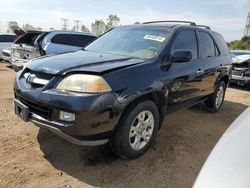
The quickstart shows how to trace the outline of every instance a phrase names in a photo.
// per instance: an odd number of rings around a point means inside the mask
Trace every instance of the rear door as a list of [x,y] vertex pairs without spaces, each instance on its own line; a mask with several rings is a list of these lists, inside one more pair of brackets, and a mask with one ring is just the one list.
[[194,29],[186,29],[178,32],[174,38],[173,42],[171,46],[171,50],[170,55],[175,51],[191,51],[193,55],[192,60],[188,62],[171,63],[170,67],[167,71],[168,78],[169,82],[168,86],[169,88],[168,102],[171,107],[169,112],[171,112],[183,107],[183,106],[187,106],[192,104],[200,99],[201,95],[202,88],[203,82],[203,75],[204,71],[203,71],[201,62],[198,58],[198,43],[196,33]]
[[213,92],[216,81],[220,73],[221,63],[219,59],[220,53],[218,47],[209,32],[203,31],[198,31],[199,51],[199,58],[203,68],[204,72],[203,79],[202,91],[203,96]]

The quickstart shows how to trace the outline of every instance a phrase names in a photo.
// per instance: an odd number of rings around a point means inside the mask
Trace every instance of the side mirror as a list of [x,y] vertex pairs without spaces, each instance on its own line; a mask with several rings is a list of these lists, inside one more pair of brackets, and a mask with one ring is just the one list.
[[179,51],[174,51],[171,55],[171,62],[176,63],[188,62],[192,60],[193,55],[191,51],[187,50],[177,50]]

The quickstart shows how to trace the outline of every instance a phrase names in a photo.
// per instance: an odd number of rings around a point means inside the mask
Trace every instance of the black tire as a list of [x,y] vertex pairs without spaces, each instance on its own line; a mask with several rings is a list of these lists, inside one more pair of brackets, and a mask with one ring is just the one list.
[[[205,105],[207,110],[211,112],[215,112],[219,111],[219,110],[223,104],[225,95],[226,87],[226,85],[224,81],[221,81],[217,86],[214,93],[205,101]],[[223,88],[223,94],[222,99],[219,105],[216,102],[216,98],[218,97],[218,93],[222,90],[220,89]]]
[[[156,135],[159,127],[159,112],[157,106],[151,101],[144,101],[131,108],[129,108],[123,115],[109,143],[111,147],[112,151],[114,151],[116,154],[125,159],[133,159],[138,157],[145,153],[152,143],[155,138]],[[142,148],[138,150],[134,150],[132,146],[131,145],[130,134],[131,128],[139,114],[148,111],[152,113],[149,115],[153,115],[154,123],[153,130],[151,136],[146,143]]]

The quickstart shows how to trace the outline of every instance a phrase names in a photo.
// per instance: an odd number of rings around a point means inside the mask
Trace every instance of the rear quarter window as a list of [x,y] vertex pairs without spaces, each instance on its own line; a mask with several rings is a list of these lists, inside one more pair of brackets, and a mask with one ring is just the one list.
[[224,39],[220,34],[214,33],[213,34],[213,38],[214,38],[217,45],[222,56],[223,55],[229,55],[229,52],[228,47]]
[[79,47],[83,47],[95,39],[97,37],[85,35],[74,34],[76,35],[72,34],[58,34],[54,36],[51,40],[52,43],[67,45],[75,46]]
[[16,36],[14,35],[0,35],[0,42],[14,42],[16,38]]

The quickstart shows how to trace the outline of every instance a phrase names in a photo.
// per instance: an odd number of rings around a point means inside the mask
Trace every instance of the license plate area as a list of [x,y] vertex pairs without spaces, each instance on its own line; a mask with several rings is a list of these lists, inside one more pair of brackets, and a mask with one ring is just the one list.
[[29,120],[30,110],[29,112],[29,107],[28,107],[24,104],[19,101],[20,100],[14,99],[14,107],[16,115],[17,115],[21,118],[26,122]]

